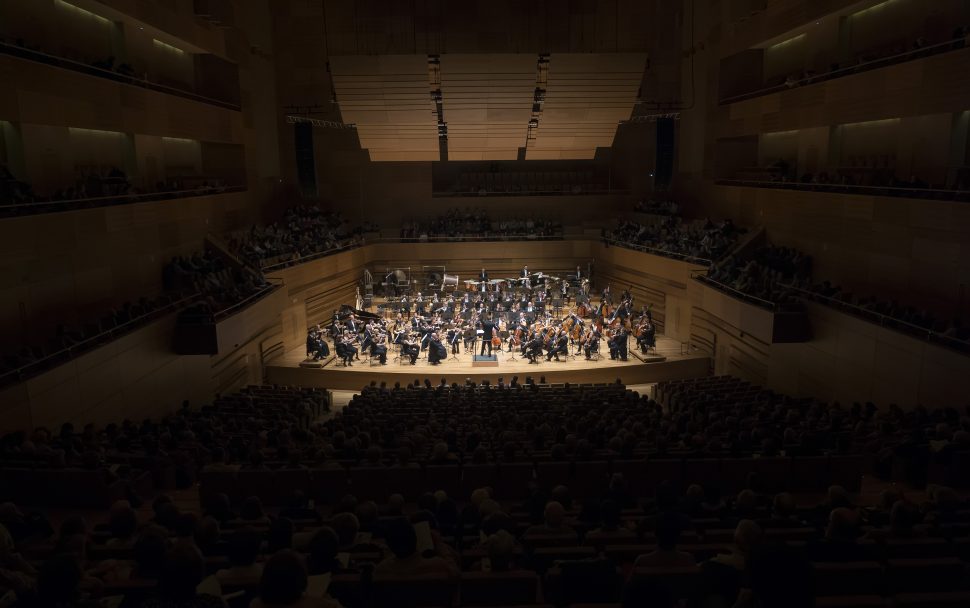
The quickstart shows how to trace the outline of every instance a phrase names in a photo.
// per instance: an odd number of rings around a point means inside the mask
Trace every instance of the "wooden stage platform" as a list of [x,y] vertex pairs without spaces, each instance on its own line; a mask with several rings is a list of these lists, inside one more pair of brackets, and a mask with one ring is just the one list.
[[415,365],[392,361],[396,349],[390,349],[387,365],[369,364],[364,356],[348,368],[333,358],[323,367],[300,367],[305,358],[303,349],[294,349],[267,366],[265,372],[265,381],[269,383],[346,390],[359,390],[372,381],[403,384],[428,378],[436,385],[443,376],[449,384],[453,382],[463,383],[467,378],[479,383],[485,379],[495,383],[500,376],[508,383],[516,374],[522,382],[529,375],[537,381],[543,375],[548,383],[568,382],[579,383],[613,382],[618,378],[626,384],[641,384],[703,376],[709,374],[710,360],[705,354],[681,354],[681,343],[660,336],[658,340],[657,354],[648,357],[631,351],[627,362],[609,360],[608,354],[597,361],[587,361],[582,355],[559,362],[542,360],[540,364],[531,364],[524,357],[510,362],[507,352],[497,352],[498,365],[494,367],[473,367],[471,353],[462,352],[457,359],[450,358],[436,366],[428,363],[424,352]]

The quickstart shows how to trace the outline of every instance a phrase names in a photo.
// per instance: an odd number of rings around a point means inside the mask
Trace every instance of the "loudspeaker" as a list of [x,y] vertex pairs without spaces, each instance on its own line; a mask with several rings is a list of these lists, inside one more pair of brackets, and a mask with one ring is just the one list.
[[675,145],[675,122],[673,118],[658,118],[656,122],[656,160],[654,188],[660,188],[669,186],[673,173]]

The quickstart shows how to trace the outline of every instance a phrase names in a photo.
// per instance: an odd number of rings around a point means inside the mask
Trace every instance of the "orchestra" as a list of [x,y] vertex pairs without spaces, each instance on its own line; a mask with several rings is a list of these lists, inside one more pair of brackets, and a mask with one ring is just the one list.
[[601,290],[598,303],[591,300],[589,280],[578,267],[562,278],[530,270],[524,265],[518,277],[492,280],[484,267],[473,281],[465,281],[466,292],[413,294],[399,292],[382,309],[385,314],[376,314],[346,306],[335,312],[326,331],[318,323],[307,329],[306,358],[318,361],[328,358],[332,350],[343,365],[349,367],[363,354],[369,356],[370,365],[387,365],[389,346],[397,346],[395,361],[417,365],[417,359],[426,356],[429,365],[438,365],[450,355],[456,360],[461,353],[487,355],[502,352],[511,360],[519,353],[531,363],[559,361],[583,355],[587,361],[599,357],[601,340],[606,340],[611,360],[627,361],[629,338],[633,336],[637,350],[645,354],[656,349],[656,328],[651,307],[634,308],[632,285],[622,291],[617,305],[613,306],[610,284]]

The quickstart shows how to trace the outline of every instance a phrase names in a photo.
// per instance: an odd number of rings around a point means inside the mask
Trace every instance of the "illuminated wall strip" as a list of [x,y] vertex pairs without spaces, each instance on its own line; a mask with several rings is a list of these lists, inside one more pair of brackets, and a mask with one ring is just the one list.
[[110,136],[116,137],[117,136],[125,137],[126,133],[106,130],[89,129],[85,128],[69,127],[68,130],[71,134],[87,135]]
[[853,13],[848,17],[853,18],[858,17],[868,12],[877,10],[883,8],[887,5],[895,1],[896,0],[884,0],[884,1],[862,10]]
[[766,50],[772,50],[782,46],[790,44],[803,38],[807,35],[804,32],[793,37],[777,43],[766,48]]
[[181,49],[157,39],[153,39],[153,44],[158,47],[162,49],[170,52],[174,52],[178,54],[183,54],[186,52]]
[[162,136],[162,141],[169,141],[177,143],[199,143],[198,140],[191,139],[187,138],[182,138]]
[[761,134],[766,137],[771,136],[775,137],[778,136],[786,136],[798,134],[800,130],[786,130],[788,131],[767,132]]
[[862,127],[887,125],[900,122],[900,118],[895,118],[883,119],[842,124],[843,127]]
[[63,0],[55,0],[55,5],[74,11],[85,17],[94,19],[105,24],[110,24],[111,20],[88,10]]

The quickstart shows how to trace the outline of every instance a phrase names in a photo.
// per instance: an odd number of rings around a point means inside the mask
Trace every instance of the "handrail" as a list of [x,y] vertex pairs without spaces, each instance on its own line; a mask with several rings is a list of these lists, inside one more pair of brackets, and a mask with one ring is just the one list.
[[[242,300],[212,314],[213,323],[214,322],[232,315],[237,311],[262,298],[283,285],[282,279],[276,277],[266,279],[270,284],[251,294]],[[279,281],[277,284],[272,281]]]
[[265,274],[269,272],[274,272],[294,265],[312,261],[317,259],[362,246],[364,242],[360,241],[354,243],[313,253],[309,255],[287,260],[266,266],[261,266],[260,270]]
[[[147,193],[118,195],[77,199],[65,199],[53,201],[37,201],[25,203],[6,204],[0,201],[0,215],[22,215],[14,213],[8,211],[24,209],[31,212],[23,215],[60,212],[74,210],[80,207],[92,208],[106,206],[113,204],[132,204],[149,201],[212,195],[246,191],[248,186],[242,185],[234,186],[209,186],[188,190],[163,191]],[[54,206],[59,208],[54,209],[42,210],[46,206]]]
[[[875,186],[829,183],[782,181],[758,180],[750,180],[730,178],[716,178],[714,184],[733,185],[781,189],[807,190],[835,192],[850,190],[859,191],[853,193],[879,195],[883,193],[888,196],[905,196],[920,193],[925,193],[949,196],[951,200],[964,199],[970,200],[970,190],[958,190],[931,188],[909,188],[894,186]],[[912,198],[932,198],[924,196],[912,196]]]
[[558,234],[542,235],[526,233],[481,234],[455,236],[421,235],[413,237],[379,237],[373,240],[380,241],[408,243],[439,242],[489,242],[512,241],[549,240],[564,240],[564,234],[561,230]]
[[63,57],[53,55],[25,47],[11,44],[4,42],[0,42],[0,52],[13,56],[41,63],[55,67],[88,74],[126,84],[170,94],[236,111],[241,111],[241,105],[208,97],[191,91],[153,82],[148,80],[125,75],[120,73]]
[[692,278],[701,282],[710,284],[714,287],[720,290],[729,292],[740,299],[745,300],[760,307],[770,309],[775,312],[779,311],[780,304],[760,298],[743,292],[703,274],[696,273],[692,273]]
[[581,189],[575,192],[571,189],[561,190],[528,190],[516,191],[496,190],[474,191],[432,191],[432,198],[457,197],[487,197],[538,196],[575,196],[604,194],[619,195],[626,195],[631,194],[631,189],[609,188],[607,189]]
[[950,337],[933,330],[875,311],[816,292],[791,285],[781,285],[800,294],[803,298],[825,304],[833,308],[846,309],[871,322],[877,322],[881,327],[899,326],[907,328],[908,333],[923,335],[927,340],[938,341],[958,350],[970,351],[970,342]]
[[966,47],[953,45],[966,38],[960,36],[946,41],[896,54],[871,60],[847,67],[834,70],[788,82],[720,99],[717,104],[722,105],[733,103],[808,84],[830,80],[849,74],[869,71],[887,65],[902,63],[912,56],[922,55],[926,56],[940,54],[949,50],[957,50]]
[[649,253],[678,260],[710,266],[713,262],[709,259],[665,250],[637,243],[633,243],[617,239],[613,237],[604,236],[600,238],[605,242],[625,248]]
[[150,317],[155,317],[179,309],[183,303],[187,303],[197,300],[201,294],[198,292],[169,303],[157,309],[150,311],[98,334],[82,340],[74,344],[17,368],[0,373],[0,385],[10,376],[19,376],[27,369],[40,366],[54,359],[62,357],[65,353],[72,356],[75,351],[82,350],[85,346],[99,341],[108,336],[112,336],[120,332],[127,333],[127,331],[120,331],[131,329],[133,325],[143,322]]

